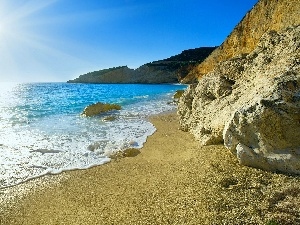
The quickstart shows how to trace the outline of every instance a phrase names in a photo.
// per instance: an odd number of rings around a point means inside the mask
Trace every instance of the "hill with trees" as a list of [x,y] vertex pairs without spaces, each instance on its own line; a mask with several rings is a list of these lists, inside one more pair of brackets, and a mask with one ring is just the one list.
[[205,60],[216,47],[202,47],[193,49],[185,50],[179,54],[170,57],[166,59],[151,62],[143,65],[136,69],[131,69],[126,66],[122,66],[91,72],[81,75],[77,78],[73,80],[69,80],[68,83],[177,83],[181,81],[188,73],[192,68],[200,63]]

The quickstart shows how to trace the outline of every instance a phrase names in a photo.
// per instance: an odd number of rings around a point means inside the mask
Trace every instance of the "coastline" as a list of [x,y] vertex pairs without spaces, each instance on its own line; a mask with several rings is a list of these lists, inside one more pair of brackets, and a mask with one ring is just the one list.
[[[12,199],[3,203],[0,210],[0,224],[126,224],[265,224],[269,221],[276,220],[296,221],[299,214],[300,194],[300,177],[277,174],[239,165],[235,157],[223,145],[207,146],[202,146],[188,133],[179,130],[177,115],[173,112],[166,114],[162,114],[149,118],[158,131],[148,138],[139,156],[117,159],[109,163],[86,170],[71,171],[56,175],[39,178],[6,190],[0,190],[0,199]],[[27,190],[23,195],[18,194],[18,190]]]

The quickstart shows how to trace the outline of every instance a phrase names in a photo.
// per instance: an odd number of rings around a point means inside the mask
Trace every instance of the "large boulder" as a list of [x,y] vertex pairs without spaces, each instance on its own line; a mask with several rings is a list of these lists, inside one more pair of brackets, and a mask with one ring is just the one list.
[[92,104],[86,107],[85,108],[81,115],[84,116],[89,117],[99,115],[99,114],[114,110],[120,110],[121,108],[121,106],[116,104],[103,103],[99,102],[98,103]]
[[233,113],[230,120],[226,124],[223,132],[224,142],[225,146],[231,150],[237,157],[241,164],[252,166],[263,169],[283,172],[300,174],[300,76],[290,75],[281,77],[276,83],[273,92],[279,94],[276,96],[271,96],[264,98],[257,98],[247,105],[244,105]]
[[249,54],[244,54],[218,64],[213,71],[209,73],[196,85],[190,86],[179,101],[178,113],[180,117],[181,129],[193,133],[196,139],[200,141],[203,145],[224,143],[238,158],[242,164],[270,170],[300,174],[300,75],[299,71],[300,57],[300,25],[286,29],[281,33],[271,31],[263,35],[256,49]]

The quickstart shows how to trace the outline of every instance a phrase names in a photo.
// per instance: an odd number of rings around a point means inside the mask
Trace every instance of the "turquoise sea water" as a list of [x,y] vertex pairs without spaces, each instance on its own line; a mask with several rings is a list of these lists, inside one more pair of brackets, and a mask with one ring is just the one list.
[[[162,85],[116,84],[78,84],[56,83],[40,83],[14,84],[2,83],[0,87],[0,188],[16,185],[30,179],[47,174],[55,174],[63,171],[77,169],[84,169],[111,161],[109,155],[116,151],[125,149],[129,147],[141,148],[147,137],[155,132],[155,127],[146,120],[148,116],[175,109],[175,105],[170,103],[175,90],[183,89],[187,86],[170,84]],[[116,103],[122,105],[122,110],[111,112],[101,116],[86,118],[80,115],[85,107],[95,102]],[[103,118],[112,115],[117,119],[113,121],[104,121]]]

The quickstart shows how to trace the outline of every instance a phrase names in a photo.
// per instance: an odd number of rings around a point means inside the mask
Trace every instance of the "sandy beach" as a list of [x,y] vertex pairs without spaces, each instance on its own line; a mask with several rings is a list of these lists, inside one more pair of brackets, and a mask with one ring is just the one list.
[[[61,174],[44,177],[8,189],[0,190],[1,207],[0,212],[0,225],[29,224],[127,224],[300,224],[300,177],[273,173],[239,165],[234,156],[223,145],[213,146],[200,146],[190,133],[180,132],[176,113],[153,116],[150,121],[156,126],[157,130],[147,141],[139,154],[134,157],[118,158],[107,164],[86,170],[72,171]],[[20,190],[27,190],[22,197]]]

